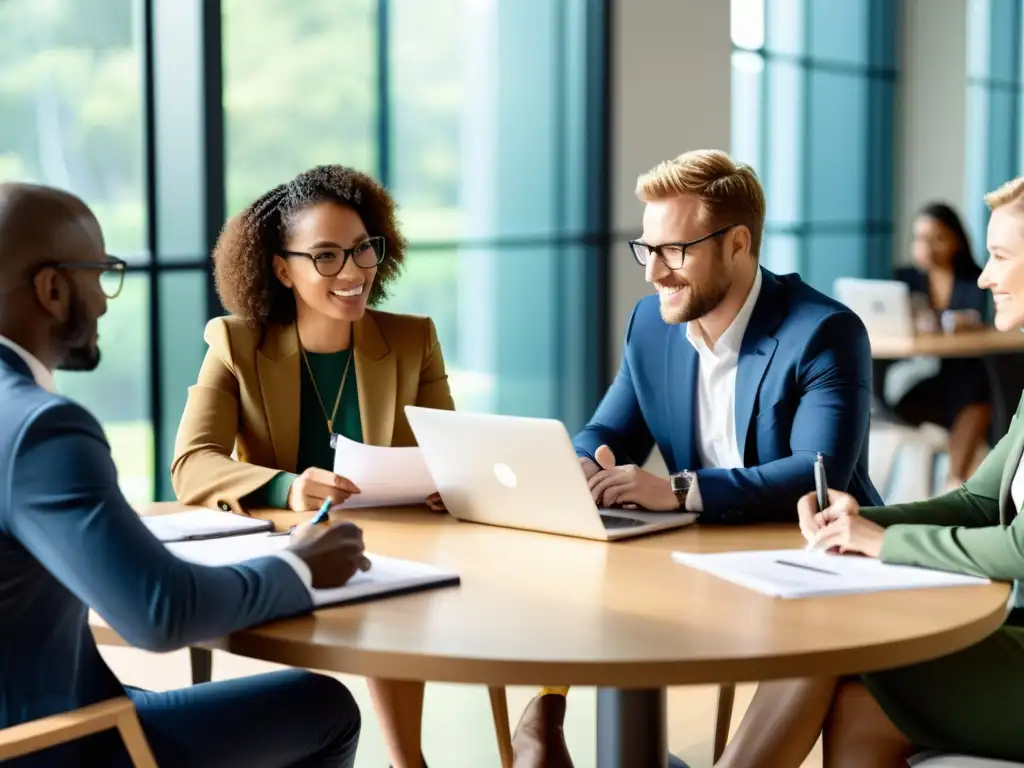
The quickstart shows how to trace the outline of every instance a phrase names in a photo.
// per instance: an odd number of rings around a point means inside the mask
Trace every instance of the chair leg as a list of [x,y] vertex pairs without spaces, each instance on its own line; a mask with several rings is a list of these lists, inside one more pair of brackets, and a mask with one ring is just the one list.
[[134,710],[126,713],[119,718],[117,726],[131,760],[134,768],[158,768],[156,762]]
[[204,648],[196,647],[189,647],[189,651],[192,677],[192,684],[194,685],[211,682],[212,677],[212,651]]
[[506,691],[504,687],[489,687],[488,689],[497,740],[500,759],[502,768],[512,768],[513,762],[513,754]]
[[720,758],[728,741],[735,694],[735,684],[724,684],[719,686],[719,691],[715,732],[714,737],[713,760],[716,764]]

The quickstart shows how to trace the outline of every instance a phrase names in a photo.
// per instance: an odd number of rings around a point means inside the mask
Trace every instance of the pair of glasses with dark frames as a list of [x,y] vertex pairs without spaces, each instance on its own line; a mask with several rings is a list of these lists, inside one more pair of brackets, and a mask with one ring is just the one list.
[[281,251],[282,256],[307,258],[312,261],[318,273],[326,277],[334,277],[342,271],[350,257],[358,267],[365,269],[372,269],[383,262],[385,255],[385,238],[381,236],[369,237],[350,248],[317,250],[313,252]]
[[642,266],[646,267],[653,255],[658,257],[670,270],[678,270],[682,268],[687,249],[706,241],[722,235],[738,225],[732,224],[692,241],[667,243],[656,245],[647,244],[641,240],[629,240],[629,246],[636,261]]
[[104,295],[109,299],[117,298],[123,288],[127,264],[124,260],[109,255],[106,261],[86,262],[50,262],[40,265],[35,273],[45,268],[51,268],[63,270],[80,269],[94,270],[98,272],[99,285]]

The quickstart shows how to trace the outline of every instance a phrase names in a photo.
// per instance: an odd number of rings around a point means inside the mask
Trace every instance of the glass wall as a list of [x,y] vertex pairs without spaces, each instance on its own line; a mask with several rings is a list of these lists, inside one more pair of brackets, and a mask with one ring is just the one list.
[[[226,165],[229,215],[274,185],[317,163],[345,163],[378,176],[398,199],[400,224],[411,244],[405,272],[384,309],[432,316],[436,324],[458,408],[564,418],[573,430],[589,415],[604,380],[597,376],[601,346],[599,305],[603,265],[601,199],[606,193],[597,180],[603,176],[603,66],[591,66],[595,43],[603,43],[603,4],[579,0],[359,0],[343,4],[322,0],[298,4],[281,0],[224,0]],[[308,82],[331,83],[322,89],[293,86]]]
[[137,270],[127,278],[122,294],[110,304],[108,313],[100,322],[103,362],[94,373],[59,373],[57,379],[61,391],[87,404],[104,424],[126,494],[136,502],[151,498],[153,491],[153,434],[150,406],[149,290],[146,199],[144,193],[143,56],[141,40],[141,6],[133,0],[9,0],[0,4],[0,172],[0,180],[27,180],[68,189],[88,201],[103,225],[108,252],[126,258]]
[[1024,134],[1021,130],[1021,94],[1024,87],[1024,58],[1021,41],[1024,33],[1024,2],[1020,0],[970,0],[968,6],[967,188],[965,193],[967,226],[975,241],[977,255],[986,253],[985,238],[989,214],[983,196],[1024,171],[1024,155],[1021,150]]
[[840,276],[885,277],[890,273],[894,222],[893,185],[893,144],[898,4],[881,0],[732,0],[733,80],[733,153],[756,168],[765,188],[768,206],[762,264],[776,272],[796,272],[821,291],[831,293],[833,280]]
[[133,272],[100,327],[104,360],[96,373],[60,375],[60,388],[97,413],[109,435],[125,489],[133,501],[169,497],[168,470],[181,408],[204,352],[202,325],[223,310],[212,293],[208,256],[222,221],[268,189],[319,163],[344,163],[374,174],[393,191],[410,248],[404,274],[384,309],[430,315],[436,322],[457,405],[464,409],[561,418],[574,431],[588,417],[604,389],[608,226],[607,75],[608,28],[606,0],[303,0],[6,0],[0,11],[0,179],[28,179],[71,189],[94,207],[106,232],[110,252],[130,259]]

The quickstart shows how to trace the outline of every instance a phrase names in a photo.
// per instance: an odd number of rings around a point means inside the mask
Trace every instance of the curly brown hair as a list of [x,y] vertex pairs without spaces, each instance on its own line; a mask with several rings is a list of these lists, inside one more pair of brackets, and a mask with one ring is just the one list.
[[388,297],[387,287],[399,275],[404,259],[407,242],[399,231],[395,216],[395,202],[385,188],[370,176],[349,167],[338,165],[322,165],[301,173],[292,180],[269,191],[226,223],[213,252],[214,274],[218,294],[226,310],[258,329],[294,322],[297,313],[293,292],[279,281],[273,271],[273,257],[283,249],[290,221],[297,213],[322,202],[333,202],[349,207],[360,215],[370,235],[383,235],[385,242],[385,258],[379,266],[368,300],[371,307]]

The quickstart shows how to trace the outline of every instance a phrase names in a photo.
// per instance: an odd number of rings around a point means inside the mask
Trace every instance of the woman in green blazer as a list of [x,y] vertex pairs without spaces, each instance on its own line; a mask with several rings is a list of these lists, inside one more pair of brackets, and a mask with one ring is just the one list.
[[[788,680],[761,684],[736,734],[717,766],[799,767],[821,734],[824,738],[824,768],[855,766],[882,768],[907,766],[907,758],[921,751],[935,750],[1024,762],[1024,625],[1013,613],[998,631],[975,646],[939,659],[851,679]],[[817,515],[811,496],[800,500],[801,531],[815,547],[876,557],[886,562],[930,567],[1008,581],[1024,579],[1024,419],[1021,402],[1008,431],[971,478],[960,489],[931,500],[897,506],[861,509],[849,495],[830,490],[830,507]],[[1022,176],[985,197],[992,211],[987,236],[989,258],[978,284],[993,292],[997,329],[1024,328],[1024,180]]]

